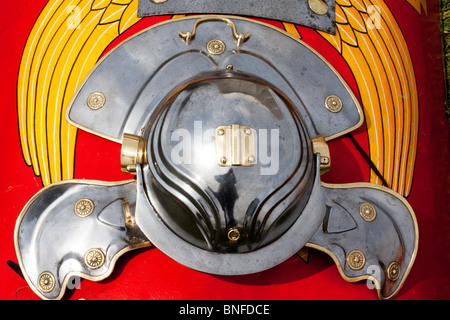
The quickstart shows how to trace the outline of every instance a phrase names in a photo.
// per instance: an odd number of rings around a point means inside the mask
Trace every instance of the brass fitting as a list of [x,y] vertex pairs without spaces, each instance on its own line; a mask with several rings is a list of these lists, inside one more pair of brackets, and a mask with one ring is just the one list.
[[136,163],[142,163],[146,161],[146,144],[144,140],[141,136],[137,136],[129,134],[124,134],[123,136],[121,154],[121,170],[126,173],[130,173],[132,174],[136,173]]

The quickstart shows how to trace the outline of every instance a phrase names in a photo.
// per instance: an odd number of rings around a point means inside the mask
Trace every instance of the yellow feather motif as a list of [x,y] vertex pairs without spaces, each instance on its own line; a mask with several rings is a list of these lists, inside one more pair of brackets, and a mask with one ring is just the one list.
[[138,0],[93,0],[63,1],[52,0],[47,3],[36,22],[29,36],[20,65],[17,96],[20,136],[23,155],[27,164],[32,166],[36,175],[40,175],[44,186],[54,182],[73,178],[74,153],[77,129],[66,121],[64,115],[71,98],[85,77],[97,62],[109,44],[130,27],[140,20],[136,16]]
[[[336,0],[336,35],[332,35],[321,32],[318,33],[338,50],[351,69],[357,83],[363,106],[368,133],[370,153],[370,158],[393,190],[405,196],[410,194],[417,148],[418,124],[418,99],[415,75],[408,47],[399,26],[385,2],[381,0]],[[407,0],[420,13],[421,5],[426,12],[426,0]],[[371,170],[370,182],[381,184],[380,178]]]

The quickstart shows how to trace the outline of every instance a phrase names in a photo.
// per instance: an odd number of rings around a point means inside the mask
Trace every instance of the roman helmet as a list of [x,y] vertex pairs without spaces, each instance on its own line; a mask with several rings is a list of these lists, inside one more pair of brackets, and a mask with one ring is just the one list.
[[[363,122],[363,113],[358,101],[337,71],[313,49],[288,33],[256,20],[226,15],[200,15],[167,21],[151,27],[126,40],[102,58],[87,77],[74,96],[66,115],[68,121],[78,128],[122,144],[121,159],[122,171],[134,174],[135,179],[115,182],[84,180],[67,180],[50,184],[36,194],[26,205],[17,221],[15,236],[17,254],[23,274],[34,291],[43,299],[60,299],[71,276],[78,276],[91,280],[101,280],[110,275],[118,258],[127,251],[151,245],[185,266],[206,273],[231,276],[256,273],[278,265],[306,246],[324,251],[331,255],[346,278],[358,279],[373,278],[381,298],[391,298],[402,285],[415,259],[418,239],[417,225],[412,208],[404,198],[390,189],[371,183],[329,184],[321,182],[321,177],[332,165],[327,142],[358,128]],[[320,20],[327,16],[322,14],[313,22],[327,28]]]

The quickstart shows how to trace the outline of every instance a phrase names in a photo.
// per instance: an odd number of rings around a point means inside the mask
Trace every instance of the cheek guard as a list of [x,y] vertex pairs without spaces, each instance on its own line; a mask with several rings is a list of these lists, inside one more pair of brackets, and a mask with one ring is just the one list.
[[43,299],[60,299],[72,275],[95,281],[105,279],[112,271],[116,260],[126,251],[152,245],[187,267],[207,273],[232,276],[259,272],[280,264],[305,246],[324,251],[334,259],[343,277],[350,281],[372,278],[382,299],[392,298],[405,281],[416,256],[418,241],[418,228],[413,211],[404,198],[387,188],[367,183],[332,185],[321,183],[320,176],[330,168],[331,162],[327,142],[362,125],[363,115],[357,100],[337,72],[313,50],[288,34],[262,23],[234,17],[210,16],[179,19],[157,25],[129,39],[101,60],[76,93],[67,114],[68,121],[82,129],[122,144],[122,170],[136,175],[134,180],[111,183],[81,180],[59,182],[44,188],[29,201],[18,219],[15,234],[16,251],[25,278],[36,293]]

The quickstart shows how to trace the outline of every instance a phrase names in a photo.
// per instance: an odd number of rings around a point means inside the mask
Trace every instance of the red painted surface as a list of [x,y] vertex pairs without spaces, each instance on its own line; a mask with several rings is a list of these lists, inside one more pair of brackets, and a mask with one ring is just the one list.
[[[444,93],[441,42],[438,25],[439,14],[437,1],[428,1],[428,15],[418,15],[406,1],[392,1],[388,3],[402,30],[409,46],[416,74],[420,110],[418,151],[412,190],[408,200],[415,212],[419,228],[419,248],[415,263],[405,284],[398,294],[396,299],[450,299],[450,281],[448,276],[450,233],[449,129],[444,110]],[[349,283],[342,278],[331,258],[323,253],[312,250],[308,264],[295,256],[275,268],[253,275],[233,277],[212,276],[191,270],[175,262],[155,248],[147,248],[127,253],[119,259],[112,275],[104,281],[94,282],[83,280],[79,289],[68,292],[65,297],[69,299],[298,299],[377,299],[376,292],[367,288],[365,282]],[[26,166],[22,156],[19,139],[16,98],[17,78],[21,56],[30,30],[46,1],[36,0],[16,3],[10,2],[1,5],[0,16],[0,67],[2,71],[0,90],[1,103],[0,112],[2,123],[0,127],[1,164],[0,171],[0,240],[2,244],[0,254],[0,299],[38,299],[23,279],[7,266],[8,259],[17,262],[14,246],[14,229],[16,220],[25,204],[42,186],[40,178],[34,175],[32,168]],[[75,164],[75,178],[81,178],[114,181],[130,178],[120,171],[120,145],[78,130]],[[339,183],[368,181],[369,172],[368,165],[347,138],[343,137],[329,143],[333,165],[332,170],[323,177],[323,181]],[[325,57],[339,71],[358,97],[356,83],[346,63],[336,51],[312,30],[300,27],[303,40]],[[129,36],[167,17],[157,18],[145,18],[119,38],[110,48]],[[365,125],[352,133],[367,152],[368,146]]]

